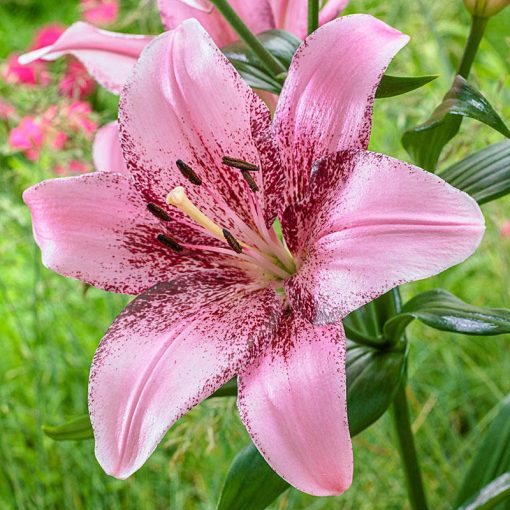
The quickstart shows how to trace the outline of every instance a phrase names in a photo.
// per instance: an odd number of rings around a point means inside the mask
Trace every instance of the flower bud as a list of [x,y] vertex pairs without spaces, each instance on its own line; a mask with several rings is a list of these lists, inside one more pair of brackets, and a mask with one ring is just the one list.
[[464,0],[464,3],[468,11],[474,16],[482,17],[487,18],[493,16],[510,4],[510,0]]

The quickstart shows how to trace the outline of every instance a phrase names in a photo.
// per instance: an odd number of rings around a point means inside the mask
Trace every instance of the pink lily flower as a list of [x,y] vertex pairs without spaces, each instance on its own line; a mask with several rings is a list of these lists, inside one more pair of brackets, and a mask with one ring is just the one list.
[[[26,191],[24,197],[32,212],[34,234],[47,268],[113,292],[140,294],[113,323],[95,354],[89,382],[89,406],[96,442],[96,456],[107,473],[124,479],[140,468],[173,423],[234,376],[238,376],[240,415],[256,446],[276,472],[298,489],[316,495],[335,495],[351,485],[353,463],[346,408],[344,316],[398,284],[430,276],[464,260],[476,249],[484,233],[484,220],[476,201],[432,174],[389,157],[367,151],[375,89],[390,60],[409,38],[370,15],[353,15],[330,22],[308,38],[295,54],[273,121],[267,109],[194,19],[157,38],[143,53],[121,95],[119,118],[121,143],[129,174],[103,172],[42,182]],[[272,226],[278,216],[285,240],[280,239]]]
[[[55,43],[23,55],[19,58],[19,62],[25,65],[40,59],[51,61],[67,54],[73,55],[86,67],[89,72],[101,85],[112,93],[119,94],[128,75],[144,48],[154,38],[150,36],[123,34],[102,30],[83,22],[77,22],[70,26]],[[289,30],[303,39],[307,34],[307,0],[259,0],[255,3],[251,0],[232,0],[231,5],[254,33],[258,33],[275,28]],[[158,0],[161,17],[167,29],[174,29],[184,20],[194,18],[198,20],[211,36],[218,46],[224,46],[238,40],[237,34],[208,0]],[[337,17],[347,5],[348,0],[328,0],[322,8],[319,21],[321,25]],[[275,101],[275,96],[263,92],[266,102],[271,106]]]
[[[254,33],[258,33],[273,29],[285,29],[304,39],[307,34],[307,22],[308,0],[259,0],[255,3],[251,0],[231,0],[230,3],[232,7]],[[183,21],[190,18],[196,18],[212,37],[218,46],[222,47],[238,40],[238,35],[209,1],[205,0],[157,0],[163,22],[167,29],[174,29]],[[321,9],[319,22],[321,26],[337,17],[347,5],[348,0],[328,0]]]
[[54,44],[22,55],[19,59],[20,64],[25,65],[40,59],[48,61],[55,60],[64,55],[72,55],[80,61],[99,84],[111,92],[119,94],[127,78],[143,49],[154,38],[149,36],[124,34],[102,30],[84,22],[76,22],[67,29],[64,33]]
[[129,175],[123,155],[119,138],[119,130],[117,121],[113,121],[103,126],[97,132],[94,141],[92,151],[93,159],[96,170],[109,172],[120,173]]

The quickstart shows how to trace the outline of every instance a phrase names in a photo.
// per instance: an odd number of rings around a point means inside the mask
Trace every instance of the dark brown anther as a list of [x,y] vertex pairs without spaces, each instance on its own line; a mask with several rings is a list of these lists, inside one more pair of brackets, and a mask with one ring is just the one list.
[[157,205],[153,203],[148,203],[147,206],[148,211],[157,218],[161,220],[166,222],[171,221],[171,217],[160,207]]
[[191,183],[198,186],[202,185],[202,180],[195,172],[192,168],[181,160],[176,160],[176,164],[178,168],[184,177]]
[[242,247],[238,241],[235,238],[228,230],[224,229],[222,230],[226,241],[232,250],[239,254],[243,252]]
[[231,167],[236,168],[242,171],[258,171],[260,170],[259,166],[246,162],[242,160],[226,156],[222,158],[223,165],[224,164]]
[[177,241],[165,235],[161,234],[160,233],[157,237],[158,242],[162,244],[164,246],[174,251],[174,252],[181,253],[184,249]]
[[248,184],[252,192],[257,192],[259,189],[255,181],[249,172],[245,170],[241,170],[241,174]]

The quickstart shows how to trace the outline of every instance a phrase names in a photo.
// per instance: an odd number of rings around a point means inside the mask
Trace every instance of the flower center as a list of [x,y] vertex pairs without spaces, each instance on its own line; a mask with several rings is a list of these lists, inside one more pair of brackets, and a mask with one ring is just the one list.
[[[188,225],[193,228],[207,234],[224,243],[225,247],[186,244],[176,240],[161,233],[157,238],[160,243],[176,252],[181,253],[186,249],[197,249],[227,254],[257,267],[266,279],[280,281],[286,279],[296,271],[296,264],[284,241],[279,238],[273,227],[267,228],[262,212],[263,209],[256,194],[259,188],[250,173],[260,169],[256,166],[238,159],[224,157],[223,163],[240,171],[246,185],[250,200],[250,205],[255,227],[246,224],[225,202],[219,194],[204,184],[202,180],[193,169],[180,160],[175,163],[183,176],[192,184],[200,187],[217,203],[224,209],[229,218],[243,238],[239,240],[228,230],[219,225],[190,200],[184,187],[178,186],[169,192],[166,198],[166,203],[180,210],[188,219],[192,220]],[[168,222],[171,218],[162,208],[154,204],[148,204],[148,210],[156,217],[164,222]]]

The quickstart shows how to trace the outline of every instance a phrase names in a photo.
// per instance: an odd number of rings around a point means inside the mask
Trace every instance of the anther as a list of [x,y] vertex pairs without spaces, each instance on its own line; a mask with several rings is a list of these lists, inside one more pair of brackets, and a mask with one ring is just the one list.
[[249,172],[250,171],[245,170],[241,170],[241,174],[248,184],[252,192],[257,192],[259,189],[255,181]]
[[195,185],[199,186],[203,183],[201,179],[192,168],[181,160],[177,160],[176,163],[177,167],[180,171],[183,176],[191,183]]
[[184,249],[177,241],[165,235],[161,234],[160,233],[157,237],[158,242],[164,246],[174,251],[174,252],[181,253]]
[[259,171],[260,167],[242,160],[225,156],[222,159],[223,164],[231,167],[236,168],[242,171]]
[[243,252],[242,247],[238,241],[235,238],[228,230],[224,229],[222,231],[225,239],[232,250],[239,254]]
[[171,217],[160,207],[157,205],[153,203],[148,203],[147,206],[148,211],[157,218],[167,222],[171,221]]

